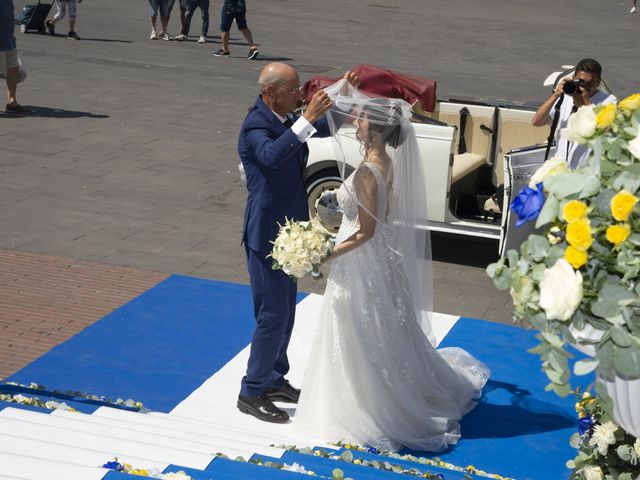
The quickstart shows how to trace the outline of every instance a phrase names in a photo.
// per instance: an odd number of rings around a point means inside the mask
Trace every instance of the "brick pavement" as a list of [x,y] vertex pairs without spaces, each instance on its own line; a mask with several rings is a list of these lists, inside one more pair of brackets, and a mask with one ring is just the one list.
[[0,379],[10,375],[59,344],[168,277],[166,273],[150,272],[115,266],[82,261],[70,258],[15,251],[0,250]]

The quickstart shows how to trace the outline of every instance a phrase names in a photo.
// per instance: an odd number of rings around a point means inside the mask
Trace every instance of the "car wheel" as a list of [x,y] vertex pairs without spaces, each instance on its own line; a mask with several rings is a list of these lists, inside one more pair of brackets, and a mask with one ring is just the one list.
[[335,194],[342,183],[342,180],[337,169],[325,169],[311,176],[306,182],[308,199],[309,215],[311,219],[317,218],[328,232],[334,234],[338,231],[342,218],[342,214],[337,208],[337,204],[335,199],[331,200],[331,193]]

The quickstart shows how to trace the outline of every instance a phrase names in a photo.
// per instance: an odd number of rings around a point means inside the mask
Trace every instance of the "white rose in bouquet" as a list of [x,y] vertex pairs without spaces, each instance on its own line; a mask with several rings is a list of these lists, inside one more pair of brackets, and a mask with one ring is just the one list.
[[593,137],[596,132],[596,115],[594,109],[594,105],[589,105],[587,106],[582,106],[568,119],[567,127],[561,130],[562,137],[570,141],[580,144],[586,144],[591,137]]
[[635,158],[640,160],[640,128],[639,126],[638,132],[636,136],[633,140],[629,141],[627,146],[628,150]]
[[529,183],[529,187],[535,189],[538,183],[543,182],[545,178],[551,177],[560,174],[569,172],[569,167],[566,161],[559,157],[552,157],[542,164],[542,165],[532,176]]
[[569,320],[579,305],[582,299],[583,293],[582,285],[583,281],[580,271],[574,271],[573,267],[563,258],[557,260],[553,267],[546,269],[543,273],[543,277],[540,283],[540,294],[539,305],[545,312],[548,319]]
[[273,259],[272,269],[281,270],[292,278],[297,279],[309,274],[316,278],[322,277],[319,268],[323,260],[329,256],[333,249],[332,237],[320,224],[315,221],[298,222],[287,219],[285,224],[281,226],[270,255]]
[[602,469],[598,466],[590,466],[592,465],[585,467],[583,471],[582,472],[584,476],[585,480],[602,480],[603,478],[603,474]]

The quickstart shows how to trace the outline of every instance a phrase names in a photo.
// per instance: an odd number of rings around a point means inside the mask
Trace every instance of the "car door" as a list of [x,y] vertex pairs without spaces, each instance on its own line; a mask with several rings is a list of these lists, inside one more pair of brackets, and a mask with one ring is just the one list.
[[536,231],[534,222],[528,222],[520,227],[516,227],[517,216],[509,207],[512,200],[523,187],[528,185],[530,178],[544,162],[546,146],[536,145],[534,146],[511,150],[504,158],[505,170],[504,174],[505,186],[504,190],[502,223],[500,239],[499,252],[502,257],[510,249],[518,249],[528,236]]

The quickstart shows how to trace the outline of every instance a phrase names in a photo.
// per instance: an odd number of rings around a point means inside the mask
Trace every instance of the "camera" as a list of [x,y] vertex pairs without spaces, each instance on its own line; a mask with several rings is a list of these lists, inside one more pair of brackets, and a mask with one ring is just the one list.
[[563,92],[568,95],[572,95],[580,92],[580,90],[586,87],[586,82],[583,80],[578,79],[574,80],[570,80],[566,81],[563,85]]

